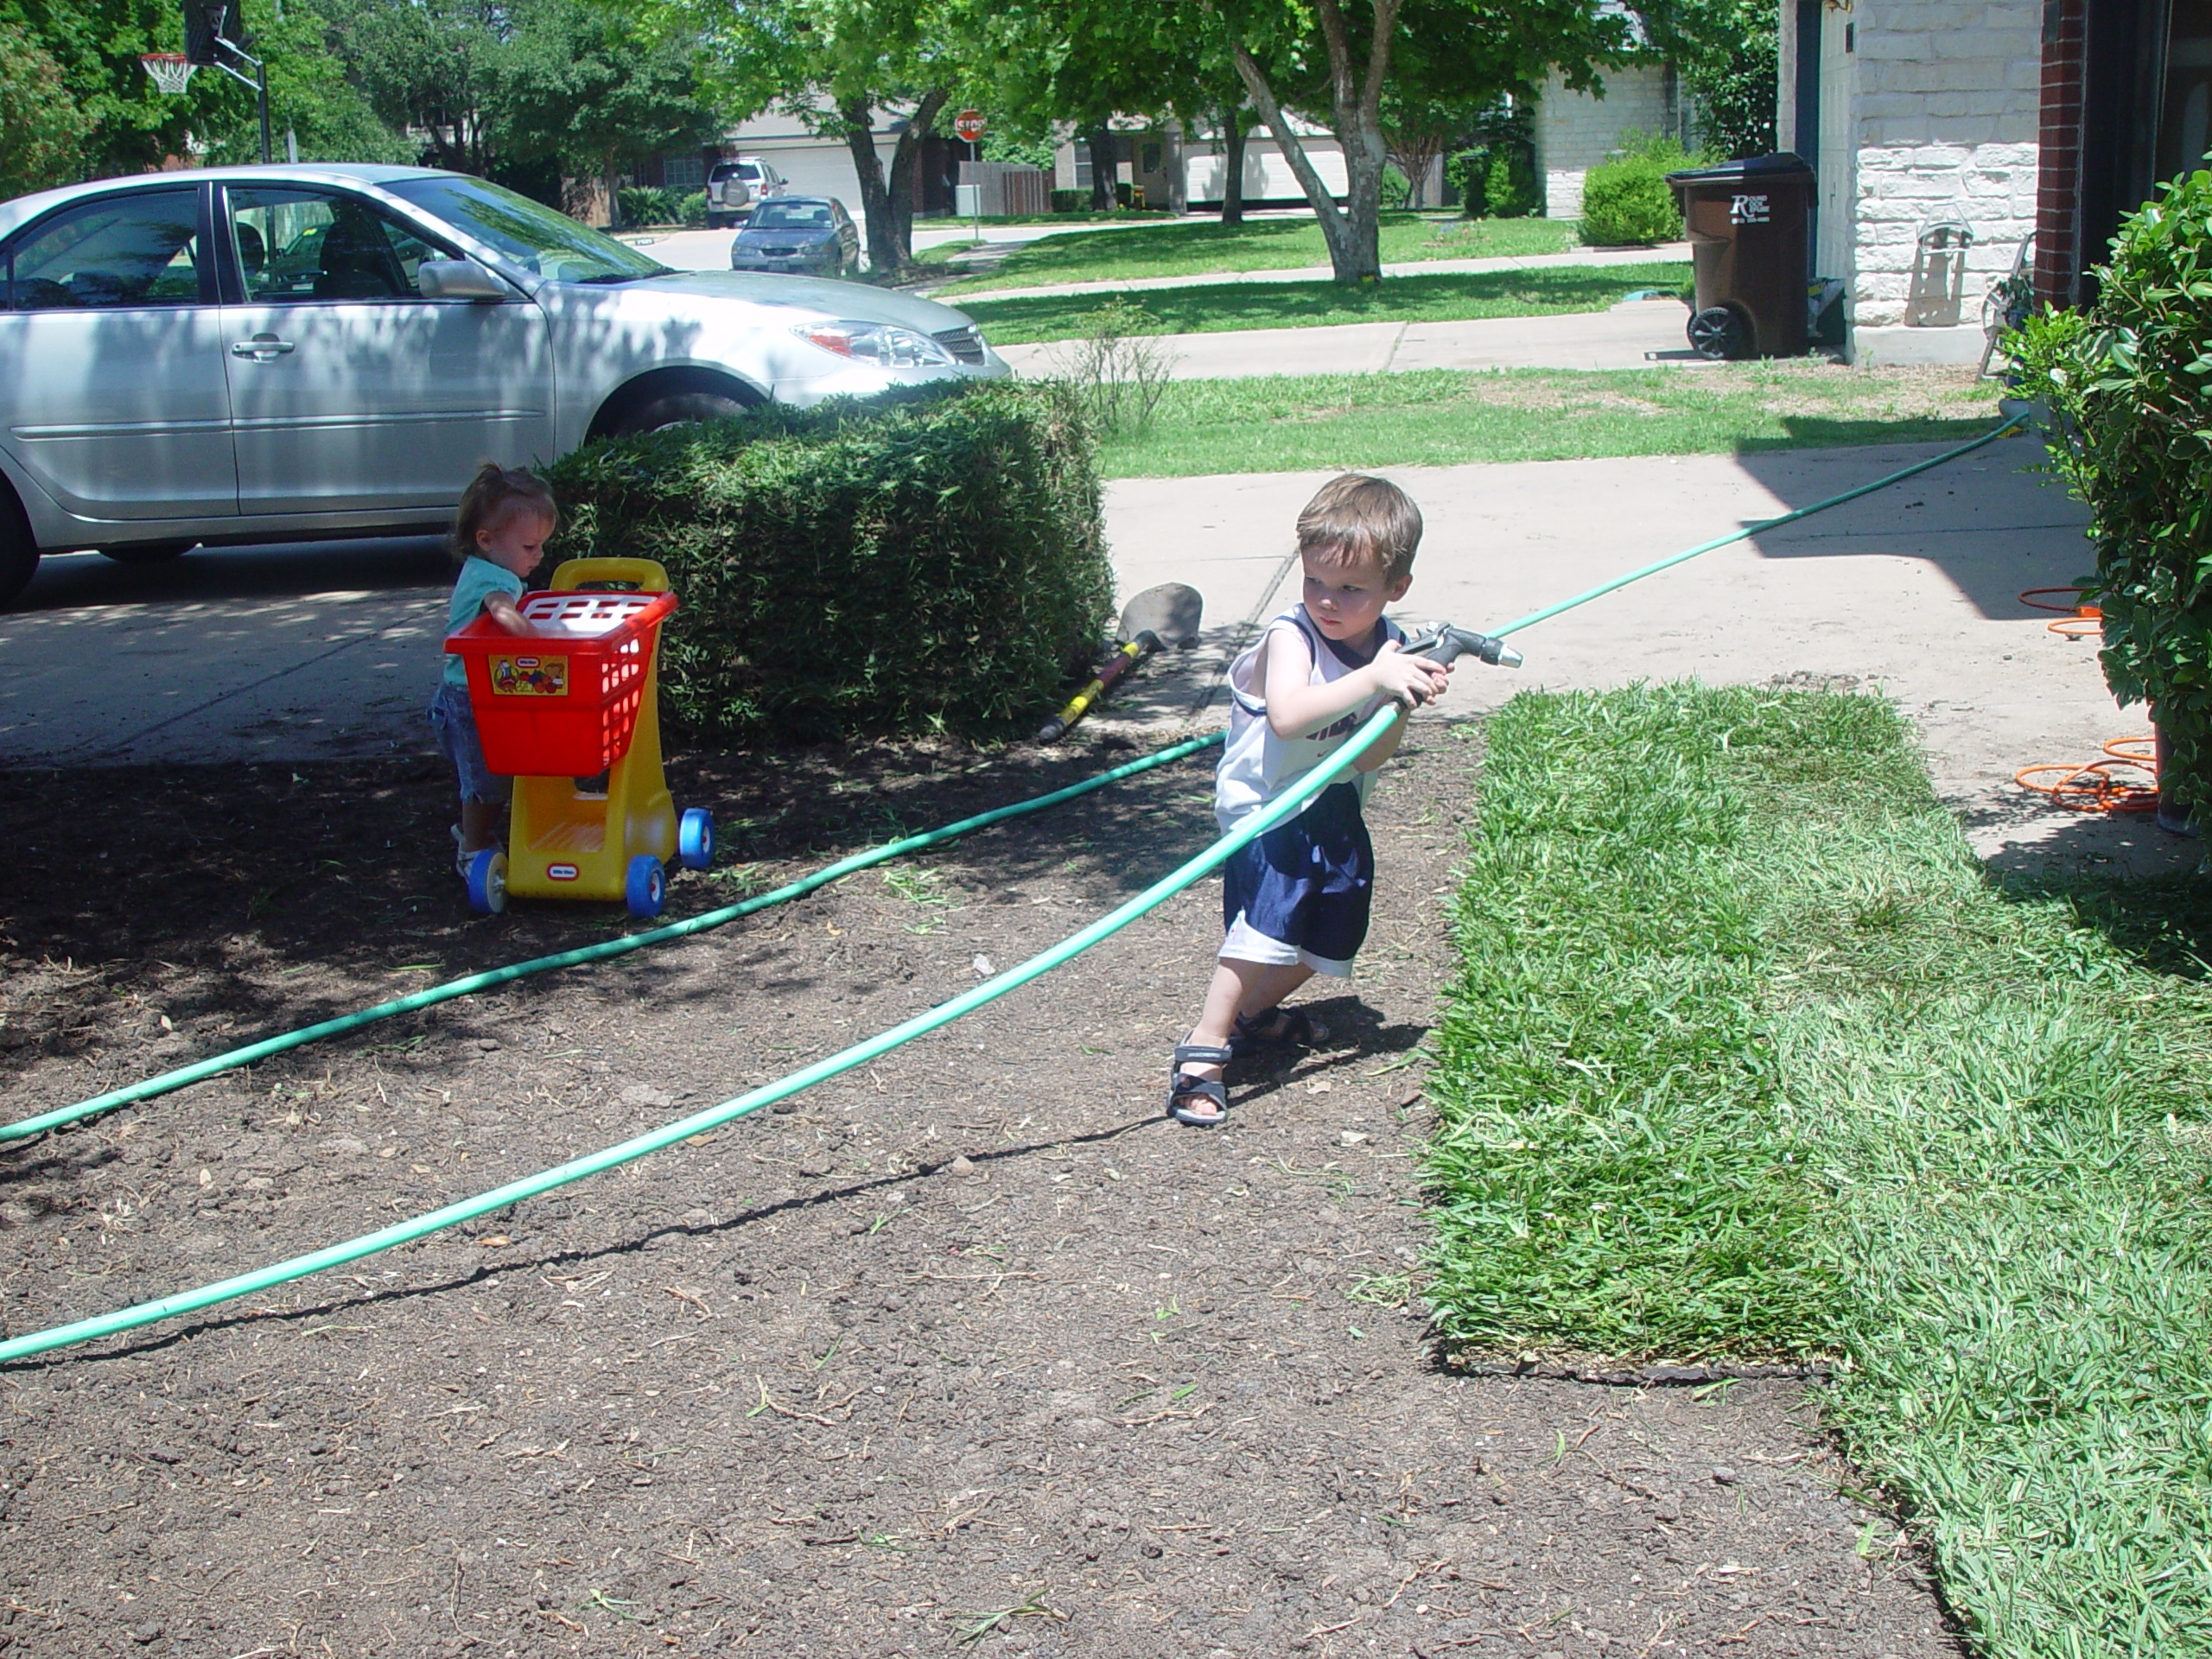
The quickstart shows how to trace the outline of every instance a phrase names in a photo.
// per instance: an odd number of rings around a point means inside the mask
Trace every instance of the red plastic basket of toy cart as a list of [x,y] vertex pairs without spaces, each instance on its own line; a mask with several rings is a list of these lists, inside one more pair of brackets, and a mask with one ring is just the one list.
[[464,658],[473,708],[486,763],[494,773],[510,776],[588,777],[607,769],[629,750],[661,624],[677,607],[673,593],[577,591],[528,593],[518,606],[539,632],[533,638],[511,634],[484,615],[446,639],[446,650]]

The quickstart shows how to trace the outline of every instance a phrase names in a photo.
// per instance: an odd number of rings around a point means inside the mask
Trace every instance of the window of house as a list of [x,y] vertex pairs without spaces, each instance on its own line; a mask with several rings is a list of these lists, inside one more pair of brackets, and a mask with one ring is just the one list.
[[690,190],[703,188],[705,176],[703,159],[696,154],[663,158],[662,169],[664,185],[667,188]]
[[2158,180],[2168,180],[2206,165],[2205,153],[2212,145],[2212,0],[2172,0],[2156,163]]

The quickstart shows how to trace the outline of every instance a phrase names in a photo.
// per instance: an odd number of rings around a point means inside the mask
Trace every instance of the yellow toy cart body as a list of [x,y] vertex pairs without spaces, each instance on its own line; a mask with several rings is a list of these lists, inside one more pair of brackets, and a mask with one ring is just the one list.
[[571,560],[557,567],[548,591],[524,595],[518,607],[540,631],[531,637],[507,635],[482,618],[448,641],[465,659],[487,760],[496,772],[521,756],[555,757],[578,767],[612,758],[602,774],[588,777],[515,772],[507,852],[480,854],[469,872],[469,900],[482,912],[503,910],[506,896],[623,901],[635,916],[652,917],[662,909],[669,861],[703,869],[712,861],[712,820],[700,809],[678,815],[664,779],[658,716],[658,643],[660,621],[673,607],[665,570],[657,561],[625,558]]

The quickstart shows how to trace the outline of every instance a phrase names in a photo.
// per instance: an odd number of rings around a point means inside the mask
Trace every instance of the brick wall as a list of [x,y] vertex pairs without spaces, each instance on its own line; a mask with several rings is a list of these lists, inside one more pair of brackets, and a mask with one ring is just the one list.
[[2045,0],[2043,22],[2038,188],[2035,283],[2037,298],[2061,306],[2075,302],[2080,236],[2079,205],[2087,0]]
[[1546,84],[1534,114],[1535,164],[1544,181],[1547,217],[1569,219],[1580,217],[1583,178],[1588,168],[1606,160],[1615,150],[1623,130],[1675,134],[1681,115],[1674,76],[1660,67],[1638,67],[1612,72],[1605,76],[1605,96],[1599,98],[1569,91],[1555,75]]

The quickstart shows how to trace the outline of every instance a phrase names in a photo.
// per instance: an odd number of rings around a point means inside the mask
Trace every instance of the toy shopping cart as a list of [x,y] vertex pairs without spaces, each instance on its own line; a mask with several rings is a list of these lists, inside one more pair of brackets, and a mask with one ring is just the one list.
[[[677,606],[662,565],[642,558],[571,560],[557,567],[550,590],[525,594],[518,607],[539,632],[534,638],[510,634],[483,615],[447,639],[446,650],[463,658],[480,741],[491,771],[515,779],[508,850],[479,852],[468,870],[468,900],[479,912],[499,912],[509,895],[623,901],[635,917],[657,916],[664,900],[666,861],[705,869],[713,856],[713,820],[702,808],[677,812],[665,784],[657,718],[657,649],[660,625]],[[622,591],[586,585],[626,583]]]

